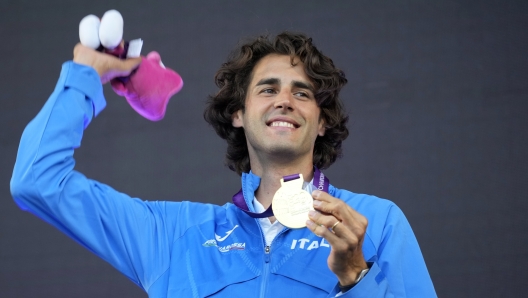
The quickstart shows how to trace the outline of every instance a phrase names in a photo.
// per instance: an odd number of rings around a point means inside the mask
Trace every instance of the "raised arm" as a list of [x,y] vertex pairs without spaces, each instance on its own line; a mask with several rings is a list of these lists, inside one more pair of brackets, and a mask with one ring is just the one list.
[[[180,205],[176,203],[143,202],[116,191],[108,186],[86,178],[80,173],[73,170],[75,163],[73,156],[74,148],[80,147],[83,131],[97,114],[106,106],[101,84],[117,76],[128,75],[142,59],[132,59],[123,61],[77,44],[74,51],[74,61],[64,63],[60,78],[54,91],[40,112],[28,125],[23,133],[11,182],[11,191],[14,199],[21,208],[29,211],[53,225],[110,263],[136,283],[147,290],[168,266],[172,234],[167,232],[175,230],[165,220],[165,213],[169,212],[176,214]],[[157,266],[157,273],[150,269],[154,262]]]

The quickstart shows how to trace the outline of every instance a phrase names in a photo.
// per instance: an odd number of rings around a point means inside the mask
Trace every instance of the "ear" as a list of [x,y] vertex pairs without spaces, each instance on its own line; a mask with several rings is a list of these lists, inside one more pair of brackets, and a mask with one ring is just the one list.
[[326,128],[324,119],[322,119],[319,121],[318,130],[318,136],[322,136],[321,137],[325,135]]
[[243,116],[242,110],[239,110],[232,114],[232,125],[237,128],[243,127],[243,121],[242,114]]

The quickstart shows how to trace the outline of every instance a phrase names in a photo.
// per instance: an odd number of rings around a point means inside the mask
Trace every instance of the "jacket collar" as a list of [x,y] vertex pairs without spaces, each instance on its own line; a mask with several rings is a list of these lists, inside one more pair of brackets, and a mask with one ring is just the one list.
[[249,173],[242,173],[241,181],[242,185],[242,190],[244,199],[248,207],[251,212],[256,212],[253,205],[253,200],[255,195],[255,191],[256,191],[260,184],[261,178],[250,171]]

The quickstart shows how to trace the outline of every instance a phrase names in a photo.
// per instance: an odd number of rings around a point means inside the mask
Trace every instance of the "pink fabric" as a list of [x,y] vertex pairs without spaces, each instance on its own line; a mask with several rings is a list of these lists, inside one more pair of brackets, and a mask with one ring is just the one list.
[[157,52],[150,52],[146,57],[142,57],[142,61],[137,69],[131,76],[124,79],[115,79],[111,81],[112,88],[119,96],[124,96],[133,109],[142,116],[152,121],[159,121],[164,117],[170,97],[180,91],[183,86],[183,81],[180,75],[171,69],[167,68],[163,68],[160,64],[161,58]]

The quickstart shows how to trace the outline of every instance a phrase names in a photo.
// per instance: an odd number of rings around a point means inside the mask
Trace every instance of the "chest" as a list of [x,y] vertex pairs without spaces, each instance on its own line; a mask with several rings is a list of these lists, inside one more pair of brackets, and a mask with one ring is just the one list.
[[[267,297],[286,297],[291,294],[297,296],[304,291],[309,295],[327,293],[334,287],[337,280],[329,269],[326,262],[331,248],[325,240],[316,236],[307,229],[284,230],[279,233],[268,247],[265,243],[264,236],[256,220],[240,221],[235,218],[219,223],[212,221],[192,227],[173,243],[168,290],[180,295],[187,294],[191,297],[205,297],[210,296],[227,297],[229,293],[246,293],[250,296],[257,295]],[[296,291],[287,295],[288,289],[274,285],[287,285]]]

